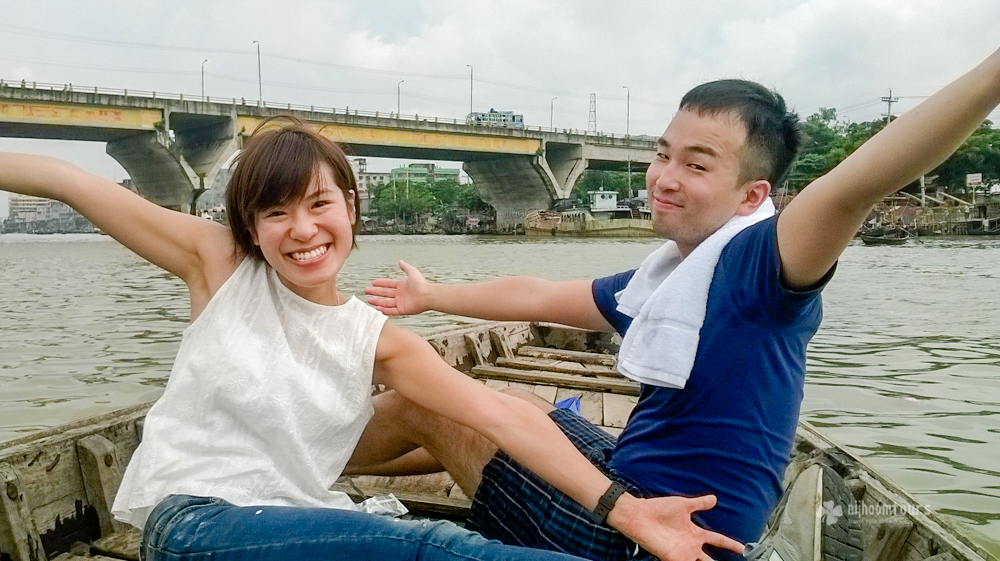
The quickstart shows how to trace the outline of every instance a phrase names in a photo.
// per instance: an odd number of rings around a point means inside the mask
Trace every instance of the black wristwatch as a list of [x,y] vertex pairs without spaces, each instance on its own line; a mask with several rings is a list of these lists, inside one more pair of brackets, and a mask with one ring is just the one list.
[[599,524],[603,524],[608,515],[621,495],[627,491],[625,487],[619,483],[613,481],[607,490],[599,500],[597,506],[591,513],[594,521]]

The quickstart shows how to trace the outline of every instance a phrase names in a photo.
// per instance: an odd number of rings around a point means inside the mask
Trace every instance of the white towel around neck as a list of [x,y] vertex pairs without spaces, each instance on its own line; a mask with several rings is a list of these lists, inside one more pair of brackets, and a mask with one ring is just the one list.
[[738,232],[775,214],[774,205],[769,197],[751,215],[735,216],[695,248],[686,258],[682,258],[676,243],[669,240],[645,259],[624,290],[616,294],[617,310],[634,319],[627,331],[619,352],[618,370],[625,376],[641,383],[681,389],[685,386],[692,370],[706,313],[709,288],[722,250]]

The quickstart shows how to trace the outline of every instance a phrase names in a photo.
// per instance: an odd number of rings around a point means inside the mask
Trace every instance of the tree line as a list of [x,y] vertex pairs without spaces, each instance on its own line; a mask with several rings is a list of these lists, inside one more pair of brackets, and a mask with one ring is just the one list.
[[487,213],[491,211],[491,207],[481,199],[478,192],[473,184],[462,184],[453,178],[422,182],[392,181],[372,188],[370,210],[383,221],[392,220],[399,225],[412,225],[417,223],[420,217],[430,214],[436,216],[440,221],[456,220],[462,215],[472,212]]
[[[789,191],[796,192],[832,169],[872,136],[886,126],[886,119],[863,122],[841,122],[833,108],[821,108],[802,122],[803,143],[801,151],[790,172],[787,184]],[[926,175],[937,176],[936,184],[944,186],[954,192],[966,192],[966,174],[982,172],[984,186],[1000,181],[1000,129],[993,128],[993,123],[987,119],[951,157]]]

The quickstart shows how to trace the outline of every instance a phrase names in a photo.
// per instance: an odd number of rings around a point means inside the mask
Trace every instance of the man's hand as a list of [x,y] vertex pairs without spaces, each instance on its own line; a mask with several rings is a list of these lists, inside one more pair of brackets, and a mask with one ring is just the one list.
[[710,561],[710,557],[704,550],[704,545],[710,545],[742,555],[745,547],[735,540],[720,534],[703,529],[692,521],[691,516],[694,512],[708,510],[715,506],[717,500],[712,494],[694,498],[674,497],[662,497],[640,500],[626,493],[618,501],[608,516],[608,524],[617,529],[630,539],[663,561]]
[[426,296],[431,284],[418,269],[401,260],[398,267],[406,274],[406,278],[400,280],[392,279],[375,279],[370,286],[364,289],[364,293],[369,295],[368,302],[382,313],[389,316],[419,314],[429,309],[426,304]]

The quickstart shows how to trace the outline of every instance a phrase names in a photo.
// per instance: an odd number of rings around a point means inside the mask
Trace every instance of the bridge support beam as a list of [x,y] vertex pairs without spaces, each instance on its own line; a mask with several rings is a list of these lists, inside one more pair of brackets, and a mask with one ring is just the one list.
[[582,145],[549,142],[544,145],[543,154],[526,156],[514,155],[485,160],[476,160],[465,162],[463,168],[476,185],[481,198],[496,209],[497,227],[501,230],[512,231],[522,227],[525,215],[530,211],[550,208],[555,200],[568,198],[575,183],[586,167]]
[[234,128],[235,119],[231,117],[204,116],[175,113],[168,116],[168,130],[135,135],[107,143],[106,152],[121,164],[128,172],[142,196],[165,207],[186,212],[192,211],[199,195],[210,189],[223,166],[238,149]]

